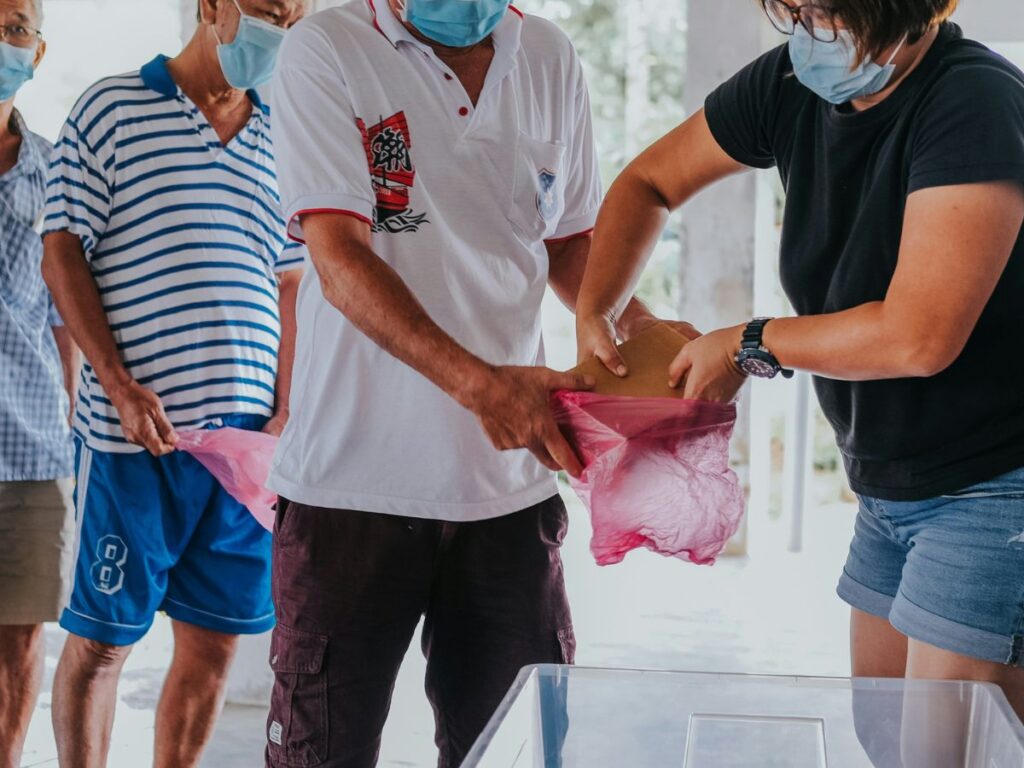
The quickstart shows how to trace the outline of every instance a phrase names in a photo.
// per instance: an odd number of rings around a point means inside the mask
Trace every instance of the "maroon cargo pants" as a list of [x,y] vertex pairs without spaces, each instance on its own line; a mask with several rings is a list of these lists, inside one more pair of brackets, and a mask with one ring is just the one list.
[[573,663],[575,645],[559,550],[567,529],[567,512],[558,496],[530,508],[492,521],[449,523],[351,511],[314,508],[281,500],[274,533],[273,592],[278,621],[273,637],[270,663],[276,676],[268,722],[266,764],[269,768],[372,768],[376,763],[395,680],[420,618],[425,617],[422,647],[427,662],[426,690],[435,714],[439,768],[458,768],[522,667],[537,663]]

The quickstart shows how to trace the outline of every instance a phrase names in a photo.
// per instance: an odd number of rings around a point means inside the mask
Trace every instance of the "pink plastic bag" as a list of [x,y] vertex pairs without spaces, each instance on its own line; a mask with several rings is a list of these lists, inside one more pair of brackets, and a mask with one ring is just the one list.
[[736,405],[666,398],[639,398],[564,391],[553,394],[554,416],[586,467],[580,480],[571,479],[573,488],[590,511],[593,529],[591,550],[599,566],[620,563],[628,552],[641,546],[661,554],[703,564],[712,564],[738,528],[746,505],[736,474],[729,467],[729,442],[736,419]]
[[275,515],[276,494],[265,488],[278,438],[264,433],[227,427],[222,429],[186,431],[180,432],[177,449],[192,455],[217,479],[225,490],[237,501],[248,508],[257,521],[268,531],[272,531]]

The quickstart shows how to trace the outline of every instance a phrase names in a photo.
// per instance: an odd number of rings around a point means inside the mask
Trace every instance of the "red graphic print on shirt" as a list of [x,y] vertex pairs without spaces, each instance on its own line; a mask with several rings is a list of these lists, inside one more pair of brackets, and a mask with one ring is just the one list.
[[356,119],[362,136],[376,198],[376,212],[373,231],[390,233],[417,232],[422,224],[429,223],[425,214],[416,214],[410,209],[411,190],[414,186],[416,173],[411,155],[412,141],[409,126],[404,112],[399,112],[386,119],[382,117],[374,124],[368,127],[362,119]]

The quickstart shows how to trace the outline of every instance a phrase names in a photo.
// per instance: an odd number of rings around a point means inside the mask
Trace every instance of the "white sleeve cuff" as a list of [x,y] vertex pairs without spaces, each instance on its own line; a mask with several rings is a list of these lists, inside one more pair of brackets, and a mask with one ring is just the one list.
[[582,235],[593,231],[598,217],[599,209],[595,209],[586,215],[575,217],[571,219],[563,219],[559,224],[554,234],[544,240],[546,242],[556,242],[570,239],[576,236]]
[[299,219],[301,215],[313,213],[334,213],[351,216],[366,222],[372,226],[374,219],[374,205],[371,201],[359,196],[335,193],[329,194],[310,195],[299,198],[290,204],[287,210],[288,228],[288,235],[291,239],[301,243],[305,243]]

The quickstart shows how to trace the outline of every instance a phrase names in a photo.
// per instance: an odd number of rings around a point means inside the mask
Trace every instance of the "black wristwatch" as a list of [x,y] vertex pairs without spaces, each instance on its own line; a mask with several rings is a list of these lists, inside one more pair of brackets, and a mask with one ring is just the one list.
[[785,379],[792,378],[795,372],[783,368],[777,359],[763,344],[763,334],[765,326],[774,318],[756,318],[747,325],[743,335],[742,346],[735,358],[735,362],[742,373],[748,376],[766,379],[773,379],[781,373]]

